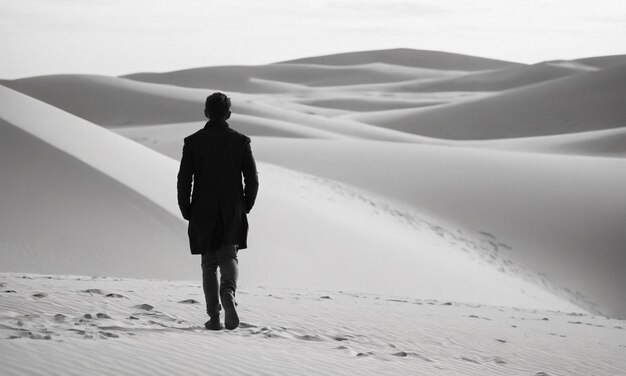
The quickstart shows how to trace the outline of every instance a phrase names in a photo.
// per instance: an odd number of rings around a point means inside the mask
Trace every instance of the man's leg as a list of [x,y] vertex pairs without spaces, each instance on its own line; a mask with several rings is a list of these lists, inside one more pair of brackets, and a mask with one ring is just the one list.
[[211,317],[210,322],[207,322],[207,328],[216,330],[221,328],[221,323],[219,326],[219,313],[221,308],[219,302],[219,294],[218,296],[219,286],[217,276],[217,271],[218,263],[216,259],[209,254],[202,254],[202,265],[203,287],[205,298],[207,314]]
[[220,270],[220,296],[223,307],[225,311],[225,325],[227,329],[235,329],[239,324],[239,319],[235,307],[235,294],[237,286],[238,272],[237,245],[224,245],[220,250],[219,266]]

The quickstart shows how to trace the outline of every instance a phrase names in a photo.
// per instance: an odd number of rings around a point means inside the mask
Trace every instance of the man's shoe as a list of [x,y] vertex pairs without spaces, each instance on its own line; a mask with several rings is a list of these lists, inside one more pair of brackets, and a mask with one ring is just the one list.
[[236,311],[235,305],[234,294],[230,291],[225,291],[220,294],[221,298],[221,302],[225,312],[225,322],[224,322],[226,329],[231,330],[236,329],[239,325],[239,318]]
[[223,329],[221,322],[220,324],[220,319],[219,315],[215,315],[217,316],[212,316],[205,324],[205,328],[209,330],[215,330],[215,331]]

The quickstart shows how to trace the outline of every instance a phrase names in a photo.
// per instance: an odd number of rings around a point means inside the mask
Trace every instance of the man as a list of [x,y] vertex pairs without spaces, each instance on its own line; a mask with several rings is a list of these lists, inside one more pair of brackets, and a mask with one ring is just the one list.
[[[258,189],[257,171],[250,145],[250,138],[231,129],[226,121],[231,115],[231,100],[225,95],[218,92],[207,97],[205,104],[205,116],[209,119],[204,128],[184,139],[184,144],[177,185],[179,207],[184,218],[189,221],[188,231],[191,253],[202,255],[203,286],[207,311],[211,319],[204,324],[206,328],[212,330],[222,330],[220,319],[220,298],[225,314],[224,326],[231,331],[239,326],[239,318],[236,311],[235,295],[238,275],[238,250],[247,248],[247,236],[248,228],[247,215],[254,205]],[[220,271],[220,284],[217,279],[217,270],[218,266]]]

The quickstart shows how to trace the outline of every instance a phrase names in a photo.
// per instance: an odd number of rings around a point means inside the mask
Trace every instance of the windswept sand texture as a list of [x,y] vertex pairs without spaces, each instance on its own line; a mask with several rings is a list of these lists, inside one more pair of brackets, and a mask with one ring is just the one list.
[[[212,363],[220,373],[316,374],[612,375],[625,373],[626,263],[626,122],[626,66],[621,55],[527,65],[440,52],[396,49],[322,56],[260,66],[203,67],[174,72],[132,74],[121,77],[58,75],[0,81],[0,271],[45,275],[1,274],[0,278],[0,364],[7,375],[47,373],[84,374],[97,367],[104,374],[199,372]],[[260,196],[250,219],[250,249],[240,252],[240,330],[217,333],[205,332],[199,261],[188,253],[185,226],[176,206],[175,180],[184,137],[202,127],[205,95],[220,88],[233,98],[232,127],[251,136],[260,176]],[[173,279],[178,282],[150,281],[144,278]],[[209,347],[220,362],[207,355]]]
[[80,375],[96,373],[100,375],[155,374],[356,375],[536,375],[620,375],[626,371],[624,321],[583,314],[466,304],[454,302],[336,291],[306,291],[290,288],[277,289],[260,286],[241,286],[237,297],[243,319],[240,328],[234,331],[209,332],[203,326],[202,288],[198,282],[119,279],[102,277],[19,274],[1,273],[0,278],[0,354],[3,375],[46,374]]

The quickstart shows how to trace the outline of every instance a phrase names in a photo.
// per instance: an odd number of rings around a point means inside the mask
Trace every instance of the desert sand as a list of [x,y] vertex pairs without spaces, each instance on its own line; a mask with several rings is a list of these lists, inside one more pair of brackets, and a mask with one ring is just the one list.
[[[623,55],[527,65],[440,52],[399,49],[315,57],[261,66],[203,67],[174,72],[129,74],[125,76],[59,75],[0,81],[0,170],[1,250],[2,280],[0,360],[10,374],[58,372],[77,375],[98,366],[102,374],[197,372],[216,359],[196,349],[221,347],[217,355],[229,359],[214,366],[225,373],[319,374],[451,374],[610,375],[624,372],[626,256],[626,163],[625,64]],[[199,260],[188,253],[185,224],[176,207],[175,179],[184,137],[203,126],[202,101],[213,90],[226,90],[233,100],[232,127],[251,136],[261,184],[258,204],[250,218],[250,248],[240,255],[242,327],[231,333],[208,333],[201,328],[204,321]]]

